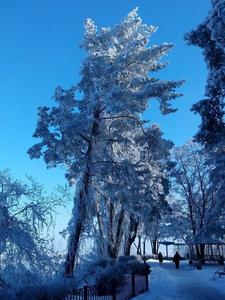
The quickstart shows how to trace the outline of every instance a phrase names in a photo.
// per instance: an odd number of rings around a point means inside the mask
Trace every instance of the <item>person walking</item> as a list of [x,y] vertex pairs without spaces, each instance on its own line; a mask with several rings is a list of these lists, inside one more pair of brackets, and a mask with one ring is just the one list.
[[163,261],[163,257],[161,252],[159,252],[158,257],[158,258],[160,265]]
[[173,258],[173,262],[175,263],[176,269],[179,269],[179,265],[181,257],[178,252],[177,250]]

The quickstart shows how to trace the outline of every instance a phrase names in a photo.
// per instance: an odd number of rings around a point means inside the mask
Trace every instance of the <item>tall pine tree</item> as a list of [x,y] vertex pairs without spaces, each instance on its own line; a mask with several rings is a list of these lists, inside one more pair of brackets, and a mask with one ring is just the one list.
[[[152,73],[168,65],[160,61],[171,49],[174,45],[166,43],[158,46],[148,47],[150,36],[156,31],[155,27],[143,24],[135,9],[119,24],[111,28],[102,28],[99,32],[93,21],[89,19],[86,22],[84,39],[81,46],[86,50],[87,54],[81,69],[81,81],[76,87],[66,91],[61,88],[57,89],[55,95],[56,105],[52,108],[43,107],[39,109],[39,120],[34,136],[41,141],[28,150],[31,159],[43,157],[48,167],[54,167],[63,163],[67,168],[66,176],[69,180],[77,183],[73,214],[69,227],[70,234],[65,271],[65,276],[72,276],[75,258],[79,247],[80,238],[84,227],[89,218],[88,209],[95,197],[95,190],[93,184],[93,178],[99,178],[100,182],[107,168],[114,167],[118,164],[114,160],[116,148],[115,144],[124,144],[132,139],[132,135],[126,136],[130,129],[143,126],[140,116],[146,109],[150,99],[157,99],[160,103],[160,108],[163,114],[175,111],[171,106],[171,101],[180,95],[174,90],[181,85],[183,81],[172,81],[160,80],[152,77]],[[75,90],[79,90],[79,99],[75,98]],[[120,165],[124,159],[121,153]]]
[[211,179],[214,184],[214,188],[217,192],[216,196],[217,204],[217,210],[222,212],[225,204],[225,123],[224,119],[225,111],[225,103],[224,99],[225,93],[225,21],[225,0],[212,0],[212,7],[207,17],[197,28],[186,35],[185,38],[188,43],[199,47],[203,49],[203,55],[208,68],[208,75],[205,93],[206,99],[200,101],[193,105],[192,110],[196,113],[200,114],[202,121],[198,132],[196,135],[196,140],[202,143],[209,152],[214,165],[214,167],[211,173]]

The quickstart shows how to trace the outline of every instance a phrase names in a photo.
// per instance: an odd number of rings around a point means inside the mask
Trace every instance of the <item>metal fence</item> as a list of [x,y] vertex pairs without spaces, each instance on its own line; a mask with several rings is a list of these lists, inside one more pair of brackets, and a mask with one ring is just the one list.
[[125,274],[124,282],[120,287],[116,287],[113,283],[112,286],[114,288],[111,288],[107,291],[106,291],[105,295],[99,295],[99,292],[97,286],[85,286],[82,288],[72,291],[65,296],[62,300],[127,300],[132,298],[144,292],[148,291],[148,275],[129,274]]
[[83,288],[77,289],[67,294],[64,299],[67,300],[105,300],[112,300],[112,295],[110,295],[98,296],[98,292],[96,286],[84,286]]

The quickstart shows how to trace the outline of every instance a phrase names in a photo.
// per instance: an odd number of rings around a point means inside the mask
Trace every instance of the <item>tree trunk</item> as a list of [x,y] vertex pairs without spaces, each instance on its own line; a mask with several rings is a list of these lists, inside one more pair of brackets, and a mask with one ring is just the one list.
[[146,255],[146,242],[147,238],[145,236],[143,243],[143,255]]
[[64,275],[67,277],[72,277],[73,275],[74,264],[78,249],[81,235],[84,221],[85,221],[86,217],[87,210],[86,207],[85,195],[87,191],[88,181],[89,181],[89,177],[88,173],[85,173],[85,175],[83,179],[83,187],[79,194],[79,195],[78,199],[75,199],[75,204],[77,207],[72,211],[76,213],[76,216],[73,216],[75,219],[71,229],[69,241],[68,246],[68,250],[65,265]]
[[200,244],[200,254],[202,261],[204,258],[205,248],[205,244]]
[[153,255],[157,255],[158,253],[158,244],[157,239],[153,239],[155,240],[151,240],[152,253]]
[[122,208],[119,214],[118,222],[117,224],[116,235],[114,239],[114,243],[110,249],[109,255],[113,258],[117,258],[119,251],[122,239],[124,230],[123,229],[123,223],[125,215],[124,210],[123,208]]
[[[69,277],[73,276],[74,265],[76,256],[78,251],[80,239],[84,223],[86,219],[87,215],[87,200],[90,187],[90,181],[91,167],[93,156],[93,151],[94,139],[98,132],[98,128],[99,126],[97,120],[93,124],[91,132],[90,139],[88,142],[88,149],[86,155],[87,158],[86,163],[86,168],[84,171],[80,189],[75,200],[75,208],[73,211],[73,218],[69,240],[64,272],[64,276]],[[95,110],[95,118],[98,119],[100,114],[100,110]]]
[[112,257],[113,255],[113,249],[115,241],[114,240],[113,230],[115,214],[115,211],[113,203],[112,203],[109,198],[107,202],[108,208],[108,213],[109,217],[108,224],[108,241],[107,252],[107,256]]
[[105,248],[105,239],[103,225],[103,220],[102,215],[100,210],[100,206],[98,200],[96,200],[96,211],[98,227],[100,239],[99,240],[99,248],[101,256],[104,256],[106,251]]
[[121,243],[124,231],[124,224],[125,212],[123,208],[122,207],[118,208],[116,208],[114,203],[109,199],[111,198],[107,198],[106,201],[108,213],[106,230],[107,230],[106,234],[107,240],[106,239],[105,255],[112,258],[117,258],[117,257],[119,253]]
[[[211,255],[212,257],[213,255],[213,249],[212,245],[210,245]],[[208,245],[208,247],[209,247],[209,246]],[[219,254],[220,254],[220,253],[219,252]]]
[[139,235],[138,238],[138,242],[137,251],[137,255],[142,255],[141,246],[141,235]]
[[132,244],[135,240],[137,235],[137,231],[139,223],[139,220],[132,215],[130,217],[130,221],[129,225],[128,232],[126,235],[124,249],[124,254],[125,256],[129,256],[130,254]]
[[200,258],[200,252],[199,247],[200,246],[196,245],[196,249],[197,257]]
[[205,244],[198,244],[200,245],[196,245],[196,250],[198,259],[202,259],[201,260],[204,258],[205,248]]

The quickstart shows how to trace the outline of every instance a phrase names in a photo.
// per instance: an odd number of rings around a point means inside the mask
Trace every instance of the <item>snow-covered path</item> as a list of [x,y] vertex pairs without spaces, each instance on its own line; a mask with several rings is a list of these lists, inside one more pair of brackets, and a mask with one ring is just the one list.
[[169,261],[166,261],[160,266],[158,262],[154,261],[149,261],[152,270],[151,274],[149,278],[149,292],[141,295],[134,299],[141,300],[209,300],[225,300],[225,278],[220,278],[216,280],[213,280],[213,275],[215,271],[218,267],[210,266],[204,266],[203,270],[198,270],[194,269],[185,262],[182,262],[179,270],[176,270],[173,263]]

